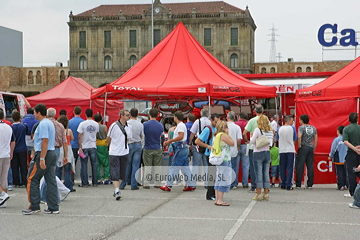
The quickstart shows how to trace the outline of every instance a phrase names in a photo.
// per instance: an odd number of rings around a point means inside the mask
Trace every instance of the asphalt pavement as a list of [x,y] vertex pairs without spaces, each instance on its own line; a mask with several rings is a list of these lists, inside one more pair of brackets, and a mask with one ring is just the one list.
[[[60,214],[56,215],[41,213],[25,216],[20,212],[28,206],[25,189],[15,188],[11,193],[6,208],[0,208],[0,240],[12,239],[133,239],[284,239],[358,239],[360,223],[360,209],[352,209],[347,205],[353,200],[342,195],[348,192],[335,190],[335,185],[314,185],[313,190],[295,190],[289,191],[276,188],[271,188],[269,201],[251,201],[255,194],[249,192],[241,187],[226,194],[224,200],[228,202],[231,206],[215,206],[213,201],[205,200],[206,189],[199,185],[194,192],[182,192],[182,186],[174,186],[172,192],[164,192],[156,188],[131,190],[129,185],[121,192],[123,198],[117,202],[112,195],[113,189],[111,185],[101,185],[97,187],[77,188],[76,192],[70,194],[60,205]],[[42,210],[46,209],[46,205],[41,204]]]

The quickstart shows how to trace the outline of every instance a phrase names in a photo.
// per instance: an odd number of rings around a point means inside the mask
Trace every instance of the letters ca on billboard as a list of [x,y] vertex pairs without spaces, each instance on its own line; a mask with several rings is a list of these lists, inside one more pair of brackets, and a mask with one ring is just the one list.
[[[356,31],[353,29],[349,29],[351,28],[344,29],[339,32],[338,29],[338,25],[336,24],[328,24],[328,23],[321,26],[318,31],[318,40],[321,45],[325,47],[331,47],[336,45],[340,45],[344,47],[353,46],[358,46]],[[331,39],[327,39],[326,40],[325,35],[329,36],[331,35]],[[330,32],[327,30],[331,30],[331,34],[327,34]],[[338,36],[338,33],[340,33],[340,36]]]

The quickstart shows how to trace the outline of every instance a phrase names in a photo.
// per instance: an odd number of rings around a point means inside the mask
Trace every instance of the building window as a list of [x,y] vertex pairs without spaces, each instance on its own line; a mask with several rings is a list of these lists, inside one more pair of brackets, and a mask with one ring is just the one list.
[[204,46],[211,46],[211,28],[204,28]]
[[64,81],[65,79],[65,74],[64,70],[61,70],[60,72],[60,76],[59,77],[60,83]]
[[135,47],[137,46],[136,35],[136,30],[130,30],[130,47]]
[[130,58],[130,67],[133,67],[137,62],[137,57],[135,55],[131,55]]
[[86,31],[80,31],[79,34],[80,35],[79,48],[86,48]]
[[312,72],[311,67],[307,67],[306,70],[306,72]]
[[161,41],[161,37],[160,34],[160,32],[161,34],[160,29],[154,29],[154,46],[155,46]]
[[263,67],[261,69],[261,74],[266,74],[266,69],[267,68]]
[[86,70],[87,68],[87,61],[85,56],[81,56],[80,59],[79,64],[80,62],[80,70]]
[[107,48],[111,48],[111,31],[104,31],[104,47]]
[[230,60],[230,68],[238,68],[238,55],[234,53],[232,55],[231,53]]
[[36,84],[42,84],[42,79],[41,72],[39,69],[36,74]]
[[231,45],[233,46],[238,45],[238,28],[231,28]]
[[296,73],[297,72],[299,72],[297,73],[302,72],[302,68],[301,67],[297,67]]
[[108,70],[112,69],[112,61],[111,57],[107,55],[106,57],[105,55],[104,62],[104,67],[107,71]]
[[30,71],[28,73],[28,84],[34,84],[34,80],[33,73],[34,72]]
[[270,69],[270,73],[276,73],[276,71],[274,67],[271,67]]

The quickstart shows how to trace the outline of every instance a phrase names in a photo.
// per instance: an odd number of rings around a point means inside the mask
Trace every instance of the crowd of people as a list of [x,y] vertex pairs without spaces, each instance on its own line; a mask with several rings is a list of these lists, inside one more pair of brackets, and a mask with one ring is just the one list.
[[[119,112],[119,120],[111,124],[109,128],[102,124],[103,117],[99,114],[94,114],[90,108],[85,111],[86,119],[81,119],[82,108],[74,107],[74,117],[69,120],[65,110],[60,110],[60,115],[56,121],[56,110],[39,103],[34,108],[29,108],[26,116],[21,119],[20,114],[16,111],[12,112],[13,124],[6,120],[4,113],[0,108],[0,206],[4,207],[9,197],[7,191],[11,191],[13,186],[26,188],[30,205],[22,213],[26,215],[40,212],[40,203],[47,203],[47,208],[44,213],[59,214],[59,202],[63,200],[71,193],[77,191],[74,187],[77,159],[81,162],[79,187],[86,188],[90,186],[95,187],[102,184],[112,184],[114,189],[112,195],[117,201],[121,199],[121,190],[129,186],[131,190],[138,190],[141,185],[145,190],[153,186],[169,193],[180,172],[185,176],[184,192],[195,191],[197,186],[196,178],[200,165],[207,177],[204,183],[206,190],[206,200],[212,200],[216,206],[231,206],[224,199],[224,194],[239,187],[239,171],[241,162],[242,178],[242,187],[255,194],[253,201],[268,201],[270,189],[274,187],[278,180],[278,186],[284,190],[294,190],[293,181],[296,189],[301,189],[305,164],[307,169],[306,189],[312,189],[314,180],[314,153],[318,140],[317,129],[309,123],[309,115],[300,115],[300,126],[296,132],[293,116],[284,116],[284,125],[278,125],[279,116],[275,115],[270,122],[261,105],[255,107],[256,116],[247,121],[247,115],[242,113],[238,116],[232,111],[228,112],[224,122],[216,112],[210,115],[208,109],[202,109],[200,118],[196,120],[192,113],[187,116],[186,123],[184,114],[179,111],[174,113],[174,126],[170,126],[166,140],[164,133],[164,125],[157,121],[158,109],[152,108],[149,112],[149,121],[138,121],[138,111],[135,107],[129,111],[124,109]],[[356,113],[351,113],[349,117],[350,125],[346,127],[340,125],[337,131],[338,137],[334,139],[328,159],[333,160],[336,167],[337,179],[337,189],[342,190],[349,189],[349,197],[354,196],[354,202],[348,205],[353,208],[360,208],[360,189],[357,185],[356,177],[360,168],[360,127],[357,123],[358,117]],[[164,147],[169,151],[169,170],[165,185],[161,186],[161,181],[157,179],[151,182],[147,175],[154,174],[151,168],[162,166]],[[91,184],[89,183],[88,166],[89,159],[91,164]],[[214,156],[222,161],[216,164],[211,160]],[[294,180],[294,166],[297,174]],[[216,176],[225,176],[225,180]],[[144,171],[139,171],[143,165]],[[231,171],[236,175],[231,177]],[[249,185],[249,173],[251,181]]]

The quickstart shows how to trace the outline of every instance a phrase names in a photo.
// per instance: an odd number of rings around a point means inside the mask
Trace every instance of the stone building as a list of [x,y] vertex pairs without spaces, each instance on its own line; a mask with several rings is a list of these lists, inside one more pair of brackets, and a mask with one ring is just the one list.
[[340,70],[352,61],[335,61],[313,62],[294,62],[290,58],[288,62],[255,63],[254,66],[253,71],[255,74],[268,73],[286,73],[307,72],[335,72]]
[[14,92],[23,94],[26,97],[38,94],[51,88],[56,86],[68,77],[69,71],[69,67],[26,67],[22,68],[6,66],[2,66],[4,67],[0,67],[0,91],[5,92]]
[[[126,5],[103,5],[76,15],[71,12],[69,16],[70,46],[70,72],[72,76],[83,78],[95,87],[105,82],[111,82],[117,79],[136,63],[140,59],[152,49],[152,4],[128,4]],[[154,23],[153,40],[155,46],[174,29],[178,22],[183,22],[194,37],[214,56],[225,65],[238,73],[252,73],[254,61],[254,34],[256,26],[248,8],[243,10],[221,1],[211,2],[175,3],[161,3],[160,0],[154,0]]]

